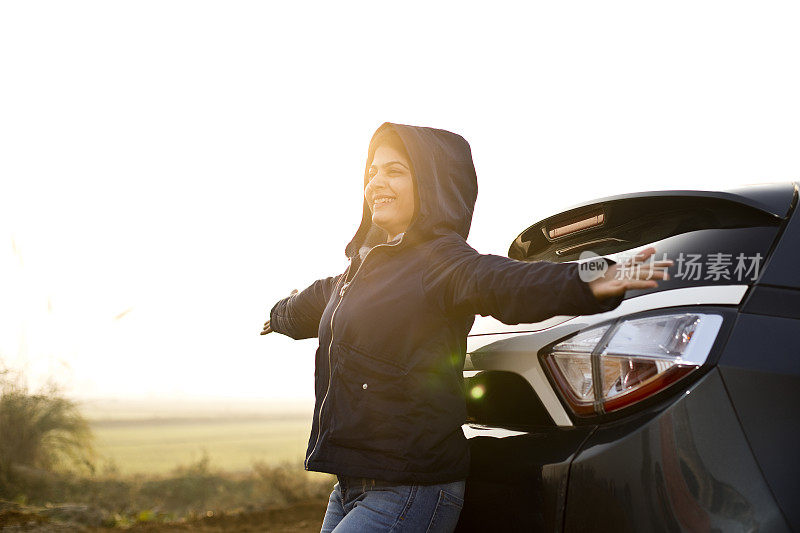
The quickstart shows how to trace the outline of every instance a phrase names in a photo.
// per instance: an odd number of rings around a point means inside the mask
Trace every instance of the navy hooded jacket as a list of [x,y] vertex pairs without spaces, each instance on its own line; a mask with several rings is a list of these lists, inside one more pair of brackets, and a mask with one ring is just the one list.
[[[361,225],[345,251],[351,263],[342,275],[318,280],[301,292],[277,302],[270,312],[271,329],[296,339],[318,337],[315,378],[316,404],[305,464],[308,470],[407,483],[442,483],[467,478],[469,463],[468,445],[461,427],[467,418],[462,371],[466,352],[466,339],[476,315],[490,315],[507,324],[537,322],[556,315],[592,314],[616,308],[624,296],[598,301],[578,275],[577,263],[525,262],[477,252],[466,243],[477,193],[477,180],[469,145],[461,136],[443,130],[386,123],[379,128],[371,141],[367,162],[369,168],[379,138],[387,127],[396,131],[406,148],[416,181],[417,209],[410,225],[400,239],[386,244],[387,234],[372,224],[370,208],[365,201]],[[358,252],[362,246],[374,246],[362,261]]]

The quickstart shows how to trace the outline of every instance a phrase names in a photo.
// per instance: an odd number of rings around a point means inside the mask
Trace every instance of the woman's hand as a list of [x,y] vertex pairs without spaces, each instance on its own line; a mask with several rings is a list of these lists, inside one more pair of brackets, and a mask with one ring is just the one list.
[[645,261],[656,252],[655,247],[649,247],[633,257],[632,261],[625,263],[617,263],[609,267],[602,276],[587,283],[596,298],[600,300],[624,294],[626,290],[652,288],[658,285],[657,279],[668,280],[667,268],[673,264],[672,260],[657,261],[644,265]]
[[[260,334],[261,335],[265,335],[272,332],[273,331],[271,328],[270,320],[267,320],[264,324],[264,325]],[[298,289],[293,289],[289,296],[293,296],[293,295],[298,293]]]

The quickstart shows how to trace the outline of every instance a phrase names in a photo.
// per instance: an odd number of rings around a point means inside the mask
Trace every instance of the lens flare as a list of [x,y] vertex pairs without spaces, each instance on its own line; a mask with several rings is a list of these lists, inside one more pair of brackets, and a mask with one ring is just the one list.
[[485,392],[485,387],[482,385],[478,385],[473,387],[472,387],[470,391],[470,395],[473,399],[478,400],[482,398],[484,396]]

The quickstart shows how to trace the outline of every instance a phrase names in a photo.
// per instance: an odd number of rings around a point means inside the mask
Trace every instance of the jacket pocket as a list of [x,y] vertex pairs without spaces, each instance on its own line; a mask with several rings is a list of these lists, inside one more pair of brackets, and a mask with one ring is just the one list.
[[408,445],[404,429],[409,420],[410,403],[414,401],[408,389],[409,381],[408,370],[402,365],[381,356],[376,357],[348,344],[340,344],[333,373],[334,392],[330,438],[332,443],[347,448],[370,451],[381,451],[390,462],[392,456],[399,461]]
[[407,363],[398,360],[389,355],[357,346],[349,343],[340,343],[341,355],[345,360],[345,364],[349,364],[350,367],[356,369],[360,367],[364,372],[379,375],[405,375],[409,372]]

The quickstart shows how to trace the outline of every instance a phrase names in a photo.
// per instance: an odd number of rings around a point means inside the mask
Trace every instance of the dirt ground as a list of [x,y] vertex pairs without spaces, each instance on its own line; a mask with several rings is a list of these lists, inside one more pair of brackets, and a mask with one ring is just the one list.
[[[165,524],[143,523],[137,524],[124,530],[139,533],[156,533],[178,531],[184,531],[246,533],[266,532],[285,533],[313,533],[319,532],[327,503],[326,499],[295,504],[284,508],[233,514],[220,514],[195,520]],[[19,531],[43,533],[73,531],[89,533],[108,533],[123,529],[96,528],[53,522],[37,515],[17,511],[0,513],[0,531]]]

